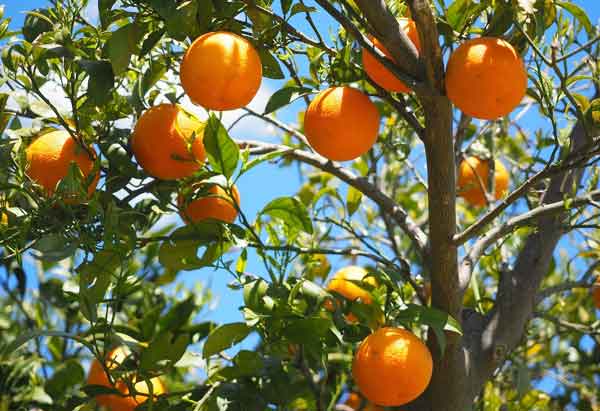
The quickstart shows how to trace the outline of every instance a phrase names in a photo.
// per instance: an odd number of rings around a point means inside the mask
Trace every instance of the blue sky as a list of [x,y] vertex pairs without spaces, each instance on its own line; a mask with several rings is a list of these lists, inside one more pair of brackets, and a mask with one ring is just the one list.
[[[238,185],[245,213],[251,218],[269,201],[277,197],[295,194],[299,188],[300,178],[295,167],[274,170],[272,166],[265,165],[255,168],[241,178]],[[212,311],[202,313],[201,318],[214,320],[222,323],[242,320],[238,307],[242,304],[241,293],[232,291],[226,287],[231,278],[225,273],[204,269],[196,271],[180,273],[179,279],[185,284],[190,286],[198,282],[206,284],[215,296],[218,304]],[[23,11],[46,6],[49,2],[40,0],[0,0],[0,4],[6,5],[5,13],[13,19],[12,27],[20,27],[24,17]],[[235,137],[251,139],[277,139],[272,129],[257,121],[245,121],[231,132]],[[265,80],[258,98],[253,104],[256,109],[261,110],[270,95],[281,87],[282,81]],[[600,0],[578,0],[574,2],[585,8],[593,24],[597,24],[600,19]],[[296,113],[303,107],[300,102],[278,113],[278,118],[287,122],[296,122]],[[325,34],[332,31],[333,21],[322,13],[316,16],[318,25]],[[246,271],[261,275],[262,265],[251,251]],[[87,12],[90,19],[96,19],[97,11],[94,0],[90,2]],[[310,31],[303,19],[296,19],[300,30]],[[537,126],[541,120],[532,118],[532,125]],[[334,269],[339,267],[340,261],[333,259]],[[425,175],[425,170],[419,170]],[[180,222],[176,216],[175,221]]]

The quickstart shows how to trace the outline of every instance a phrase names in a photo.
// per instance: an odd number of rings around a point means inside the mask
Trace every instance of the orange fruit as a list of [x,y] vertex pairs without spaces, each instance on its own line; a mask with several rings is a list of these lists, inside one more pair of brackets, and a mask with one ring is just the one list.
[[352,369],[353,377],[360,391],[369,401],[382,406],[399,406],[412,401],[422,394],[428,386],[432,375],[433,363],[430,351],[422,341],[409,331],[400,328],[390,327],[385,327],[379,329],[364,339],[355,354]]
[[187,50],[183,58],[180,69],[180,78],[182,86],[191,101],[208,109],[221,111],[238,109],[247,105],[255,96],[260,86],[262,79],[262,65],[259,55],[251,43],[244,38],[233,33],[220,31],[207,33],[196,39]]
[[592,287],[592,297],[594,304],[597,309],[600,309],[600,277],[598,277],[595,281],[594,285]]
[[[458,190],[460,195],[470,204],[476,206],[484,206],[487,204],[484,192],[482,188],[482,183],[489,192],[489,160],[483,160],[475,156],[471,156],[461,162],[458,172]],[[495,160],[494,173],[494,181],[495,189],[494,198],[497,200],[501,199],[507,192],[509,184],[509,173],[500,161]]]
[[[389,91],[406,93],[411,90],[370,53],[363,49],[362,54],[362,58],[363,66],[368,76],[376,83],[383,88]],[[401,29],[405,32],[416,48],[420,51],[420,44],[419,35],[414,21],[406,18],[399,18],[399,22]],[[395,63],[389,52],[378,39],[373,36],[368,37],[378,50],[382,51],[384,55]]]
[[[180,209],[180,214],[183,220],[187,223],[195,223],[207,220],[217,220],[229,223],[233,223],[237,216],[238,212],[234,204],[240,205],[240,197],[236,186],[234,185],[231,190],[233,198],[228,194],[226,190],[217,185],[213,185],[208,190],[208,196],[186,202],[182,195],[178,196],[178,201]],[[202,182],[194,187],[197,188],[202,188]]]
[[[336,272],[327,287],[327,290],[335,292],[352,301],[360,299],[362,303],[371,304],[373,300],[370,292],[354,282],[363,282],[371,285],[375,287],[378,285],[374,277],[368,276],[368,272],[361,267],[355,266],[348,266]],[[354,323],[358,322],[358,318],[352,313],[347,313],[346,318],[349,322]],[[326,300],[324,304],[325,308],[330,311],[334,311],[335,307],[331,300]]]
[[[70,164],[74,161],[81,171],[85,180],[94,168],[94,163],[96,155],[94,149],[88,148],[95,154],[91,155],[65,130],[57,130],[42,135],[36,138],[26,149],[27,166],[26,173],[33,181],[42,186],[46,195],[51,196],[53,195],[60,180],[68,175]],[[97,173],[94,180],[88,187],[88,195],[92,195],[96,188],[99,178],[99,173]]]
[[[131,144],[136,160],[147,173],[159,179],[166,180],[173,180],[188,177],[200,168],[206,157],[203,142],[203,133],[205,124],[178,106],[170,104],[162,104],[153,107],[143,113],[136,124],[131,140]],[[192,143],[192,135],[195,137]]]
[[[130,393],[127,383],[125,379],[117,379],[113,386],[99,361],[96,358],[91,365],[87,381],[87,385],[98,385],[113,388],[119,391],[122,395],[97,395],[95,399],[99,405],[105,407],[111,411],[132,411],[140,404],[144,402],[149,398],[150,388],[145,380],[139,381],[134,377],[132,381],[134,385],[136,395]],[[128,356],[128,352],[124,349],[119,347],[114,349],[107,354],[105,362],[106,368],[113,370],[117,368]],[[166,393],[166,389],[161,380],[157,377],[150,379],[152,386],[152,392],[154,397]]]
[[525,95],[527,84],[527,72],[520,56],[511,44],[499,38],[489,37],[468,40],[460,45],[451,55],[447,64],[445,84],[448,97],[459,109],[470,116],[482,119],[495,119],[509,114],[520,102]]
[[380,407],[371,403],[365,402],[364,406],[361,408],[363,401],[358,393],[350,392],[348,399],[343,403],[347,406],[351,408],[355,411],[384,411],[383,407]]
[[310,104],[305,114],[304,127],[307,139],[314,150],[328,159],[336,161],[345,161],[354,159],[367,152],[376,143],[379,128],[380,116],[376,107],[365,94],[358,90],[348,87],[332,87],[319,93]]

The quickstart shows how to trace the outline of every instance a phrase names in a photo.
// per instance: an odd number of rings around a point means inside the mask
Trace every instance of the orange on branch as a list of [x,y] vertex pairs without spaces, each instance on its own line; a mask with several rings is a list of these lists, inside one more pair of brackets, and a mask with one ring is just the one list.
[[[92,148],[85,149],[65,130],[57,130],[42,135],[35,139],[26,149],[27,166],[26,173],[32,180],[43,187],[46,195],[51,196],[55,193],[58,182],[68,175],[71,163],[76,163],[82,173],[84,180],[93,172],[96,155]],[[95,191],[100,176],[98,172],[87,189],[89,197]]]
[[[232,196],[228,194],[225,189],[217,185],[212,185],[208,190],[207,196],[186,202],[181,193],[178,198],[178,202],[182,219],[187,223],[196,223],[209,220],[216,220],[233,224],[238,214],[235,204],[239,209],[240,203],[240,196],[236,186],[232,186],[231,191]],[[194,188],[202,189],[202,182]]]
[[351,392],[348,397],[344,404],[349,407],[356,411],[384,411],[384,408],[368,402],[364,400],[364,406],[360,407],[363,405],[363,401],[359,394],[354,392]]
[[[128,386],[128,381],[124,379],[118,379],[112,384],[101,364],[96,358],[91,365],[87,381],[87,385],[97,385],[117,389],[122,395],[97,395],[95,399],[99,405],[105,407],[111,411],[132,411],[140,404],[148,400],[150,392],[150,385],[144,380],[138,381],[136,377],[132,378],[131,383],[134,384],[135,393],[130,392]],[[105,366],[110,370],[116,369],[128,357],[128,352],[124,349],[119,347],[114,349],[107,354],[105,361]],[[157,377],[150,379],[152,387],[152,393],[154,397],[166,393],[166,389],[161,380]]]
[[[363,48],[362,55],[363,66],[368,76],[381,87],[389,91],[406,93],[411,90],[369,52]],[[420,52],[420,42],[418,32],[414,21],[406,18],[401,18],[398,20],[401,28],[406,34]],[[393,62],[396,62],[391,56],[389,52],[378,39],[371,35],[369,39],[373,42],[374,46]]]
[[332,87],[319,93],[310,104],[305,114],[304,121],[304,127],[306,136],[313,149],[328,159],[336,161],[345,161],[355,159],[368,151],[376,142],[379,128],[380,116],[376,107],[364,93],[351,87]]
[[[351,301],[359,300],[365,304],[372,304],[373,300],[371,293],[366,289],[355,282],[362,282],[375,287],[378,285],[376,280],[373,276],[368,276],[368,272],[361,267],[355,266],[348,266],[335,273],[332,279],[327,286],[327,290],[332,291],[342,296]],[[335,304],[330,300],[326,300],[324,304],[325,308],[330,311],[335,311]],[[352,323],[358,322],[358,318],[352,313],[348,313],[345,318]],[[384,319],[379,322],[383,323]]]
[[426,389],[432,376],[433,364],[431,353],[425,344],[411,332],[400,328],[385,327],[379,329],[364,339],[360,345],[355,355],[352,368],[353,377],[360,391],[369,401],[382,406],[398,406],[408,403],[420,396]]
[[509,114],[521,101],[525,95],[527,84],[527,72],[520,56],[510,43],[498,38],[490,37],[485,37],[469,40],[460,45],[451,55],[447,66],[445,84],[448,97],[464,113],[476,118],[492,120]]
[[151,108],[143,113],[136,124],[131,140],[131,144],[136,160],[147,173],[156,178],[164,180],[173,180],[188,177],[200,168],[206,157],[203,142],[204,128],[205,124],[178,106],[171,104],[161,104]]
[[238,109],[247,105],[254,97],[258,91],[262,80],[262,64],[258,53],[249,41],[242,37],[233,33],[220,31],[207,33],[196,39],[187,50],[183,58],[180,69],[180,77],[182,86],[191,101],[208,109],[221,111]]
[[[489,192],[490,189],[489,184],[489,160],[483,160],[475,156],[471,156],[461,162],[458,172],[458,187],[459,195],[463,197],[469,204],[476,206],[484,206],[487,204],[485,194],[483,187]],[[496,200],[503,198],[508,190],[509,182],[510,178],[508,172],[504,166],[500,161],[495,160],[494,165],[494,184],[495,188],[493,196]]]

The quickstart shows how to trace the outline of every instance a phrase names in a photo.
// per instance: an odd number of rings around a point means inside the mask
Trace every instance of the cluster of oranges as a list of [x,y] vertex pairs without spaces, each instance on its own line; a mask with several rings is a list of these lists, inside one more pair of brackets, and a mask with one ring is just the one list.
[[[433,363],[430,351],[422,341],[409,331],[395,327],[381,327],[362,341],[355,354],[352,369],[354,381],[362,394],[369,402],[363,409],[371,411],[383,410],[380,406],[398,406],[414,401],[427,387],[432,375]],[[376,280],[361,267],[349,266],[337,272],[329,283],[327,289],[342,297],[351,301],[360,301],[365,304],[373,304],[372,295],[364,286],[377,286]],[[359,409],[362,401],[357,393],[352,393],[345,404],[352,408]],[[356,322],[357,318],[349,312],[345,318],[350,322]],[[326,303],[325,307],[330,311],[335,305]],[[384,320],[378,322],[377,326],[383,325]]]
[[[506,115],[518,105],[525,93],[527,77],[521,58],[510,44],[500,39],[487,37],[466,41],[455,50],[448,62],[445,82],[447,94],[451,101],[466,114],[480,119],[493,119]],[[180,67],[181,85],[191,101],[207,109],[220,111],[238,109],[248,104],[257,93],[262,79],[262,67],[258,53],[248,40],[229,32],[206,33],[195,40],[186,52]],[[371,403],[366,409],[379,410],[379,406],[398,406],[412,401],[426,389],[432,374],[432,359],[429,350],[415,335],[401,328],[385,327],[378,329],[360,344],[353,361],[353,376],[361,392]],[[144,112],[136,123],[131,140],[131,148],[139,165],[150,175],[160,180],[177,180],[187,178],[200,169],[207,158],[203,141],[205,124],[176,104],[161,104]],[[367,152],[376,143],[380,122],[379,112],[368,96],[354,87],[330,87],[319,93],[310,104],[304,118],[305,133],[313,149],[330,160],[339,161],[351,160]],[[42,187],[47,196],[53,195],[60,180],[68,174],[71,163],[75,162],[88,182],[88,195],[93,194],[100,176],[94,165],[97,155],[92,147],[82,148],[66,130],[56,130],[39,136],[26,150],[28,176]],[[200,182],[184,191],[202,190],[210,196],[189,201],[181,192],[178,197],[181,214],[187,223],[211,219],[233,222],[237,216],[240,200],[237,187],[225,188]],[[460,165],[458,184],[462,196],[472,205],[483,205],[487,203],[486,191],[489,181],[489,162],[471,156]],[[151,379],[151,389],[145,381],[132,381],[139,396],[129,395],[128,385],[121,381],[114,385],[123,395],[100,395],[97,402],[112,410],[132,410],[152,392],[156,395],[166,391],[160,379]],[[361,281],[376,286],[363,269],[351,267],[336,274],[328,288],[345,298],[372,304],[371,294],[355,283]],[[383,88],[393,92],[406,93],[410,90],[366,50],[363,54],[363,65],[368,76]],[[495,162],[494,198],[502,198],[508,187],[508,173],[501,163]],[[111,386],[102,365],[96,360],[91,367],[88,384]],[[400,25],[417,49],[421,48],[415,23],[409,19],[400,19]],[[127,355],[121,348],[110,352],[105,360],[107,369],[115,369]],[[375,47],[389,57],[389,53],[377,39],[371,38]],[[356,393],[349,400],[348,406],[358,407],[360,399]],[[347,314],[346,319],[351,322],[358,321],[354,315]],[[327,308],[333,311],[334,305],[330,302]]]

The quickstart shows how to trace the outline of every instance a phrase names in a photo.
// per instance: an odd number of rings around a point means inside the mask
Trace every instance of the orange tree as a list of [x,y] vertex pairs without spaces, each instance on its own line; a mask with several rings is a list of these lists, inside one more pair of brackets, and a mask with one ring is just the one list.
[[[16,13],[0,7],[0,216],[0,410],[91,410],[96,408],[166,410],[317,410],[386,409],[446,411],[481,410],[598,410],[600,342],[591,289],[598,264],[598,177],[600,106],[598,95],[599,29],[592,24],[595,3],[551,0],[172,0],[98,0],[53,0],[27,13],[21,28],[9,22]],[[179,271],[218,269],[230,278],[231,293],[243,295],[240,321],[221,324],[199,320],[210,293],[178,279]],[[297,195],[269,198],[257,213],[247,213],[239,179],[262,166],[273,173],[298,171]],[[232,138],[220,110],[264,121],[278,131],[279,140]],[[266,81],[279,85],[263,109],[243,108]],[[358,275],[338,275],[333,286],[325,280],[331,267],[359,266]],[[158,222],[162,217],[179,213],[187,223],[178,228]],[[259,336],[255,349],[235,349],[251,332]],[[257,262],[261,272],[247,273],[246,265]],[[252,182],[255,193],[270,181]]]

